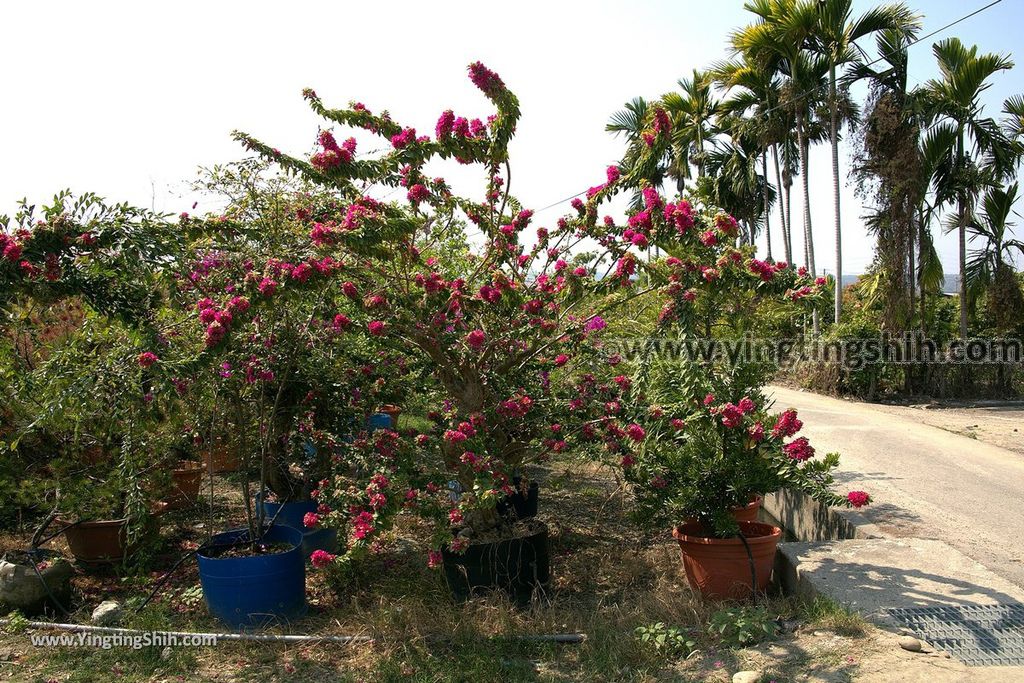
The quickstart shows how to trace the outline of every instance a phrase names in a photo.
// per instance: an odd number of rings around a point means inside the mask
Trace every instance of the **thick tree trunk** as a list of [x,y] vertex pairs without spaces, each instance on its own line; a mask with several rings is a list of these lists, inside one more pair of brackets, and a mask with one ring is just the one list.
[[830,67],[830,128],[834,193],[835,262],[835,274],[836,282],[834,302],[834,320],[837,324],[841,319],[842,298],[842,249],[840,203],[840,189],[838,143],[838,120],[836,94],[836,72],[835,67],[833,63]]

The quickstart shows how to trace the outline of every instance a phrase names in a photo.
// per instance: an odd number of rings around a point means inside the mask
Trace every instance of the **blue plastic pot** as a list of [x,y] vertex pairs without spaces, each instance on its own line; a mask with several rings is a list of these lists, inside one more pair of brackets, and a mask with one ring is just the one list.
[[[265,542],[293,544],[291,549],[281,553],[240,557],[210,557],[201,552],[197,554],[200,578],[205,599],[210,613],[233,628],[251,628],[295,620],[305,615],[307,608],[305,593],[305,565],[302,553],[302,533],[290,527],[275,525],[265,532]],[[212,546],[228,544],[248,538],[248,529],[234,529],[214,536],[211,542]]]
[[[296,529],[303,534],[302,549],[303,556],[308,560],[311,554],[316,550],[324,550],[331,553],[336,553],[338,545],[337,538],[337,530],[324,528],[311,530],[307,529],[303,523],[303,518],[307,513],[316,512],[318,505],[314,500],[279,503],[263,501],[262,505],[266,521],[274,519],[275,526],[282,525]],[[262,501],[262,496],[257,493],[257,502]]]
[[392,416],[386,413],[375,413],[370,415],[367,421],[367,429],[371,432],[381,429],[393,429],[393,425],[394,421]]

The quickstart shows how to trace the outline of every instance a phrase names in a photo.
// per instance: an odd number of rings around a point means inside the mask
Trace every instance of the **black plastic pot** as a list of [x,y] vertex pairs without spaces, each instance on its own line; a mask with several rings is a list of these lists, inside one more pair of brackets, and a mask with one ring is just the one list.
[[506,591],[518,602],[528,602],[536,589],[546,587],[550,578],[550,564],[547,527],[541,522],[534,522],[537,530],[531,535],[492,542],[471,544],[463,554],[456,554],[444,549],[443,554],[443,564],[446,581],[454,596],[460,600],[465,600],[478,590],[487,589],[498,589]]
[[535,517],[538,511],[538,500],[539,490],[537,481],[531,482],[527,492],[524,496],[520,489],[521,477],[515,476],[512,481],[516,492],[511,495],[507,496],[497,503],[496,509],[499,514],[506,515],[510,510],[514,511],[516,519],[523,520]]

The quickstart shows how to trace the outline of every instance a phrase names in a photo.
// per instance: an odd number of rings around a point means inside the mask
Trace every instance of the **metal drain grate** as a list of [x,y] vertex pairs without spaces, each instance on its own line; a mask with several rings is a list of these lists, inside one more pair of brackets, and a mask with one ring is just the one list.
[[1024,665],[1024,604],[1020,603],[1008,604],[922,607],[918,608],[893,608],[885,611],[897,621],[937,649],[948,652],[968,665],[979,666],[1014,665]]

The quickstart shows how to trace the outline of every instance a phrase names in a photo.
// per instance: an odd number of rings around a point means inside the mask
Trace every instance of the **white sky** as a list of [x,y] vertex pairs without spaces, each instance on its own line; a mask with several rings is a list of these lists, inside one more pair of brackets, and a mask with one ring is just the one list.
[[[304,153],[314,142],[318,121],[300,95],[302,87],[314,87],[328,106],[341,106],[359,99],[374,111],[389,109],[397,121],[430,135],[441,110],[483,118],[491,107],[465,76],[465,66],[478,58],[497,72],[520,98],[523,115],[512,149],[512,190],[527,207],[540,208],[603,181],[604,167],[618,158],[623,145],[603,131],[610,114],[636,95],[655,97],[674,88],[677,79],[726,55],[728,30],[750,21],[739,0],[691,1],[468,3],[224,2],[180,0],[173,3],[127,2],[8,2],[0,5],[0,93],[4,93],[0,134],[0,212],[11,212],[21,196],[41,204],[64,186],[173,213],[190,209],[195,198],[186,189],[198,166],[239,159],[244,153],[228,134],[237,127],[289,153]],[[1012,52],[1024,14],[1020,0],[1008,0],[948,32],[987,51]],[[811,153],[811,195],[818,268],[833,269],[831,177],[827,145]],[[857,274],[871,262],[873,243],[860,226],[861,207],[849,187],[844,189],[844,272]],[[918,0],[928,32],[986,3],[981,0]],[[985,98],[993,115],[1004,97],[1024,90],[1024,66],[997,79]],[[916,82],[935,75],[928,44],[913,50],[910,72]],[[950,235],[939,240],[946,272],[956,272],[955,241]],[[567,205],[539,214],[537,224],[551,224]],[[783,255],[774,212],[775,257]],[[793,216],[801,216],[800,194],[794,193]]]

